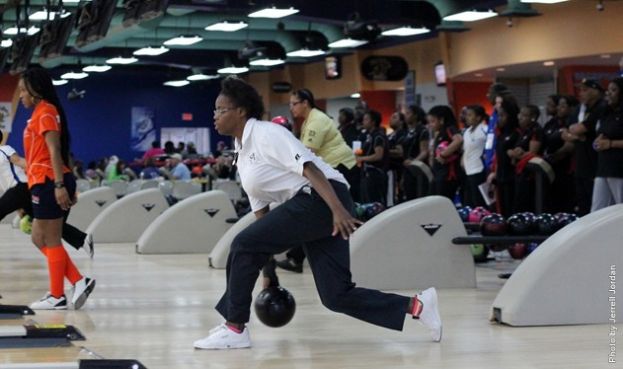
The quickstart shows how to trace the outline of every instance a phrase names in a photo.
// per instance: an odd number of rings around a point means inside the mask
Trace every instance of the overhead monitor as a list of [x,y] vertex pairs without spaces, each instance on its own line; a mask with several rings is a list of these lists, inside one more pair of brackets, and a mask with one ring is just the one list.
[[34,54],[35,48],[37,47],[39,39],[39,35],[37,34],[31,36],[21,35],[14,39],[11,49],[11,63],[10,74],[15,75],[21,73],[27,69]]
[[43,26],[40,41],[40,50],[39,55],[40,61],[61,56],[71,34],[75,20],[75,15],[64,18],[60,18],[50,22]]
[[78,14],[77,28],[79,33],[76,39],[76,47],[82,47],[105,37],[108,31],[115,9],[117,1],[115,0],[93,0],[93,1],[85,4],[79,7]]
[[123,5],[125,9],[122,23],[124,27],[129,27],[137,23],[138,23],[140,7],[140,0],[124,0]]
[[168,6],[169,0],[150,0],[148,1],[141,1],[141,5],[140,9],[138,13],[139,19],[142,21],[147,21],[162,16]]
[[123,20],[123,26],[128,27],[141,22],[151,20],[164,15],[165,11],[169,4],[169,0],[148,0],[144,1],[138,0],[124,0],[123,4],[125,9]]
[[10,53],[10,49],[8,48],[1,48],[0,51],[0,74],[2,74],[9,58]]

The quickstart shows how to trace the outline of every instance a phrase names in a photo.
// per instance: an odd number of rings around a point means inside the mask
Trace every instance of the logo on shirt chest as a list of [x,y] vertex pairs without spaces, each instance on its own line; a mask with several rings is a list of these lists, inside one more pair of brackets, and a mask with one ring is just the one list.
[[255,154],[256,153],[250,153],[248,157],[248,159],[250,164],[255,164],[257,162],[257,158]]

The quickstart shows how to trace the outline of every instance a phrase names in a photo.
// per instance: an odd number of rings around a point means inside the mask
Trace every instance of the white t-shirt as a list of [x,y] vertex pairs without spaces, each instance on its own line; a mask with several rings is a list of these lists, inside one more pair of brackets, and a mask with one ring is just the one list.
[[0,145],[0,191],[6,191],[15,186],[19,182],[26,183],[27,179],[26,175],[22,168],[15,165],[10,162],[10,157],[17,152],[11,147],[7,145]]
[[483,156],[487,135],[487,124],[481,123],[472,130],[471,127],[466,128],[463,134],[463,158],[465,171],[467,175],[479,174],[484,169]]
[[251,208],[254,212],[263,209],[271,203],[282,203],[292,198],[304,186],[311,184],[302,174],[305,162],[313,162],[328,179],[339,181],[349,186],[342,174],[332,168],[315,155],[298,140],[285,128],[271,122],[261,121],[252,118],[247,121],[243,133],[241,142],[235,139],[236,163],[243,188],[249,197]]

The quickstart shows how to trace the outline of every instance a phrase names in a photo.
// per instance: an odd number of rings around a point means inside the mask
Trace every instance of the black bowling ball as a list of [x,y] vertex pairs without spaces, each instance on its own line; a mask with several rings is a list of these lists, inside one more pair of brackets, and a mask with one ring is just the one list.
[[261,291],[256,298],[254,306],[256,314],[262,323],[270,327],[280,327],[285,325],[293,318],[296,308],[296,304],[294,298],[285,288],[278,286],[274,287],[269,287]]
[[560,229],[564,227],[578,219],[578,217],[576,214],[568,213],[558,213],[554,216],[557,221],[557,225],[558,229]]
[[515,235],[530,235],[533,231],[533,219],[528,215],[524,213],[518,213],[520,214],[515,214],[509,217],[507,220],[508,227],[510,234]]
[[536,221],[537,215],[531,212],[524,212],[522,213],[521,213],[526,219],[533,227],[534,228],[536,224]]
[[484,236],[501,236],[506,235],[507,229],[508,227],[502,215],[495,213],[484,216],[481,220],[480,223],[481,234]]
[[543,213],[539,215],[535,218],[536,229],[538,234],[543,235],[549,236],[556,232],[559,228],[558,227],[558,223],[556,219],[552,214],[547,213]]

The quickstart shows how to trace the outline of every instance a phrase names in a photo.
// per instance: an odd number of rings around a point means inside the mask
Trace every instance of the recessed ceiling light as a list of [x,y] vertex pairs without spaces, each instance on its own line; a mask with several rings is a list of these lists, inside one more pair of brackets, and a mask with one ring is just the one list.
[[285,63],[285,61],[281,59],[277,59],[261,58],[263,59],[259,59],[251,60],[249,63],[250,65],[255,66],[268,66],[266,67],[273,66],[283,64]]
[[553,61],[547,61],[543,62],[543,65],[546,66],[554,66],[555,64],[555,62]]
[[203,38],[197,35],[180,35],[180,36],[172,38],[164,42],[163,44],[167,46],[185,46],[192,45],[199,42],[203,40]]
[[206,27],[205,28],[206,31],[215,31],[230,32],[234,32],[248,27],[248,23],[242,21],[238,22],[232,22],[224,21],[222,22],[216,23]]
[[368,43],[368,41],[362,40],[357,40],[349,38],[344,38],[346,39],[341,39],[333,42],[328,45],[331,48],[354,48]]
[[282,8],[270,7],[272,8],[267,8],[248,14],[249,17],[254,18],[280,18],[295,14],[299,12],[299,10],[291,7],[287,9],[286,8]]
[[14,42],[10,39],[5,39],[1,41],[0,42],[0,47],[5,48],[11,47],[13,43]]
[[163,83],[163,85],[173,87],[181,87],[190,84],[190,82],[186,80],[171,80]]
[[469,10],[471,11],[466,11],[459,13],[450,15],[443,18],[443,20],[448,21],[459,21],[468,22],[477,21],[497,16],[498,14],[491,10],[485,11]]
[[107,65],[108,64],[123,64],[121,65],[131,64],[137,62],[138,60],[137,58],[131,57],[126,58],[124,57],[116,57],[106,60]]
[[398,27],[400,28],[396,28],[388,30],[382,32],[382,35],[387,36],[411,36],[420,34],[429,33],[430,31],[431,30],[425,27],[418,28],[406,27]]
[[302,49],[301,49],[289,52],[287,54],[288,57],[302,57],[304,58],[317,56],[325,54],[325,51],[320,49],[314,50],[304,48]]
[[53,85],[55,86],[59,86],[64,85],[68,83],[68,80],[64,79],[59,79],[61,80],[52,80]]
[[62,75],[61,76],[62,79],[82,79],[88,77],[89,74],[84,72],[75,72],[71,71],[73,72],[68,72]]
[[133,52],[133,55],[140,56],[156,56],[161,55],[171,50],[163,46],[147,46],[142,48],[138,49]]
[[360,93],[354,93],[350,95],[350,98],[357,99],[358,99],[362,96],[361,95]]
[[221,78],[220,77],[219,75],[207,75],[200,73],[192,75],[191,75],[186,78],[187,80],[192,81],[209,80]]
[[239,74],[248,72],[250,70],[246,67],[239,67],[231,66],[229,67],[225,67],[218,70],[217,71],[218,73],[223,74]]
[[84,67],[82,70],[85,72],[94,72],[98,73],[105,72],[111,69],[112,67],[109,65],[91,65]]

